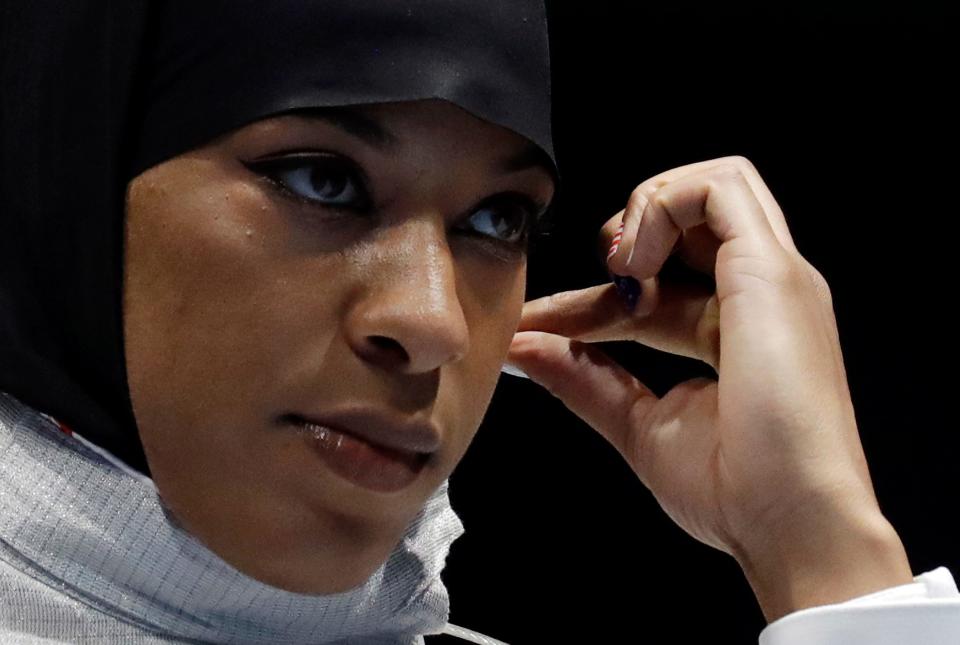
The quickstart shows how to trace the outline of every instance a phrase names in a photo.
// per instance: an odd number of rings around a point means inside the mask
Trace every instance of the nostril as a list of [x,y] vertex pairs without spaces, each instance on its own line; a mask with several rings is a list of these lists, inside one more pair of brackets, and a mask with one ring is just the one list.
[[378,354],[387,354],[394,360],[403,363],[409,361],[409,356],[407,352],[399,342],[392,338],[385,336],[375,335],[371,335],[367,337],[368,342],[376,349]]

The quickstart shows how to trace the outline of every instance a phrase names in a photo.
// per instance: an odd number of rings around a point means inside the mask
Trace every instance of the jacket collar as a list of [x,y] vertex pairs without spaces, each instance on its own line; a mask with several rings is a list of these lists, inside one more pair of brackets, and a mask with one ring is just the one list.
[[53,420],[0,391],[0,558],[65,594],[114,617],[166,635],[211,642],[326,643],[366,635],[410,636],[406,643],[419,642],[412,635],[441,632],[449,617],[449,595],[440,577],[451,543],[465,531],[449,503],[447,479],[427,502],[387,561],[358,589],[331,595],[311,595],[289,592],[264,584],[236,570],[175,523],[162,505],[152,480],[123,471],[80,439],[60,430]]

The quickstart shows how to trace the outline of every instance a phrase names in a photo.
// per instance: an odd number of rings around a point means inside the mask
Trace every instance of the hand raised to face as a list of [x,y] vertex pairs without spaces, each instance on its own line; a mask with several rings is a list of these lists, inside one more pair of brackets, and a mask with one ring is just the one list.
[[[797,251],[780,208],[751,162],[741,157],[727,157],[679,167],[646,180],[633,191],[624,210],[606,222],[600,235],[611,273],[637,281],[639,299],[624,306],[622,288],[607,284],[553,295],[526,303],[508,359],[556,396],[615,447],[673,520],[697,539],[733,555],[743,567],[769,620],[803,607],[836,601],[912,579],[900,539],[880,513],[859,439],[827,280]],[[627,340],[708,362],[717,372],[717,379],[697,378],[678,384],[661,398],[589,342]],[[660,272],[671,252],[692,269],[711,275],[716,288],[663,279]]]

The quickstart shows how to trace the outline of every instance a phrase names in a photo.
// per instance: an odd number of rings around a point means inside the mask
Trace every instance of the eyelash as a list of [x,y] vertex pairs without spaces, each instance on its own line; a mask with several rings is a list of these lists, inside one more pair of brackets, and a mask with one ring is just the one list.
[[[266,178],[282,195],[308,207],[329,209],[369,215],[374,208],[367,188],[368,182],[365,172],[346,158],[335,154],[311,152],[294,152],[260,159],[244,163],[248,169]],[[545,209],[529,196],[518,192],[503,192],[485,198],[472,208],[467,219],[471,219],[484,210],[489,209],[502,213],[509,208],[520,208],[519,235],[506,239],[497,236],[462,228],[457,229],[482,241],[520,251],[526,251],[539,219]],[[313,174],[318,170],[324,173],[321,177],[328,180],[323,186],[327,186],[332,178],[345,179],[339,193],[351,184],[357,196],[346,203],[338,204],[307,196],[291,185],[306,181],[313,192],[317,192]],[[307,170],[307,176],[295,177]],[[334,182],[338,187],[341,182]]]

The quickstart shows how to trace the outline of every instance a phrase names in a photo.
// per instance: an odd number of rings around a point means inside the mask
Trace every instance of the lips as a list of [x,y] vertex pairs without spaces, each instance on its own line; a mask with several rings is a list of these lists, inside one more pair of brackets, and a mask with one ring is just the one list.
[[[324,415],[323,419],[295,414],[282,415],[281,420],[295,429],[308,447],[336,475],[359,486],[383,493],[396,493],[417,481],[432,453],[439,444],[439,436],[430,425],[407,422],[403,423],[367,411]],[[348,417],[352,423],[348,428],[342,421]],[[415,450],[411,448],[432,447],[430,451]],[[364,426],[358,424],[358,419],[366,420],[369,424]],[[338,423],[330,422],[330,418],[336,418]],[[377,436],[376,442],[367,438]]]
[[441,442],[440,433],[433,424],[419,420],[399,417],[383,411],[367,408],[353,408],[315,413],[289,413],[282,415],[281,420],[285,422],[331,429],[336,432],[359,439],[389,455],[420,458],[439,449]]
[[340,431],[330,427],[307,422],[302,425],[303,430],[311,435],[316,445],[327,453],[343,453],[350,449],[357,450],[362,449],[368,457],[378,456],[392,461],[396,461],[404,464],[413,470],[419,470],[429,456],[427,453],[417,453],[406,451],[396,450],[371,443],[350,433]]

